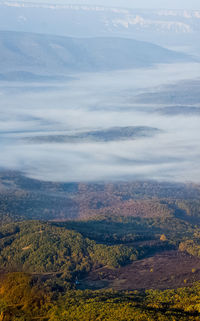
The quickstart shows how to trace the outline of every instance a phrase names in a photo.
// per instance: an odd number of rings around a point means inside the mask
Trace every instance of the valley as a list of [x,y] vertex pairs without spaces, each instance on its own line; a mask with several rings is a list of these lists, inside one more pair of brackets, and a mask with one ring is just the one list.
[[78,288],[83,289],[104,289],[108,288],[120,291],[125,291],[134,289],[138,290],[151,289],[158,289],[162,290],[178,288],[187,286],[187,287],[191,286],[195,282],[200,281],[200,259],[198,258],[189,256],[188,254],[178,252],[174,251],[165,251],[146,258],[142,259],[124,267],[115,270],[104,267],[90,272],[88,276],[82,280],[81,278]]
[[199,124],[200,108],[200,57],[199,52],[200,8],[196,0],[178,2],[168,0],[166,6],[143,0],[131,2],[124,0],[107,1],[81,0],[77,5],[76,0],[55,2],[0,0],[0,241],[0,321],[134,321],[200,321],[200,130]]
[[38,318],[49,320],[79,320],[80,315],[87,320],[92,313],[92,318],[105,317],[105,310],[112,321],[115,317],[122,320],[140,320],[141,316],[153,321],[157,317],[167,321],[173,316],[174,320],[188,320],[197,321],[199,317],[198,305],[200,274],[199,236],[200,232],[200,188],[199,184],[161,183],[150,181],[103,183],[58,183],[40,181],[28,178],[19,172],[1,171],[0,180],[0,215],[1,219],[0,236],[0,299],[2,315],[11,319],[17,316],[22,318],[34,320]]

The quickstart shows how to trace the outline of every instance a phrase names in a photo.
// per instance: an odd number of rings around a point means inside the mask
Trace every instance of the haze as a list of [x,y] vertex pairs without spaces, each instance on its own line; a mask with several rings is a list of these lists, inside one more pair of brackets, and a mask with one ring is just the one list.
[[[0,39],[0,145],[1,149],[0,168],[20,171],[31,177],[47,181],[78,182],[82,181],[151,180],[185,182],[200,182],[199,160],[200,156],[200,104],[200,62],[199,47],[200,11],[189,12],[138,10],[102,10],[92,7],[68,7],[63,8],[32,6],[24,7],[21,2],[15,5],[1,4]],[[114,6],[184,9],[200,9],[198,1],[150,1],[88,1],[87,4],[96,4]],[[87,2],[79,0],[80,5]]]
[[[200,114],[176,114],[166,115],[154,110],[160,108],[164,110],[166,103],[153,104],[133,103],[138,94],[153,92],[159,93],[167,89],[167,85],[172,84],[178,86],[181,80],[185,80],[185,71],[189,80],[199,78],[199,64],[191,64],[161,65],[153,68],[115,72],[76,75],[77,79],[70,82],[59,84],[30,84],[1,85],[1,104],[6,108],[1,123],[1,153],[0,166],[25,172],[28,176],[44,180],[61,181],[91,181],[114,180],[149,179],[198,182],[200,178],[199,166],[200,148],[199,136],[200,132],[199,126]],[[66,143],[38,143],[25,141],[29,137],[66,134],[113,127],[116,126],[147,126],[162,130],[154,137],[146,137],[133,140],[98,143],[85,142],[76,144]]]
[[[150,0],[152,1],[144,0],[111,0],[107,1],[103,0],[78,0],[80,1],[74,0],[59,0],[59,4],[75,4],[94,5],[113,6],[132,8],[143,8],[156,9],[160,8],[171,9],[200,9],[200,6],[199,1],[195,0],[174,0],[176,1],[168,0]],[[55,1],[45,0],[35,0],[34,2],[41,3],[55,3]],[[33,1],[26,0],[22,2],[33,2]]]

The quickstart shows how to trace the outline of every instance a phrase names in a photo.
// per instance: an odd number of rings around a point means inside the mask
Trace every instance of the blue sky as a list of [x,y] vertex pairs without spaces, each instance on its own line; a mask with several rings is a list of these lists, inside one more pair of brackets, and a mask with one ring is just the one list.
[[[51,3],[57,3],[64,4],[62,3],[71,4],[86,4],[93,5],[114,6],[134,8],[147,8],[152,9],[156,8],[177,9],[199,9],[200,11],[200,0],[21,0],[24,2],[32,2]],[[11,2],[14,0],[8,0],[8,2],[11,1]],[[16,0],[20,2],[22,1],[20,0]],[[3,1],[1,0],[0,0],[1,3]]]
[[60,1],[52,0],[24,0],[24,2],[35,2],[62,3],[81,4],[100,5],[113,6],[117,6],[135,8],[159,8],[180,9],[200,9],[200,1],[198,0],[58,0]]
[[[141,7],[152,8],[170,8],[183,9],[185,8],[196,9],[200,8],[200,1],[198,0],[106,0],[108,1],[101,0],[101,2],[108,3],[106,4],[112,3],[112,5],[117,4],[121,6],[133,7],[137,8]],[[95,2],[99,0],[94,0],[90,2]]]

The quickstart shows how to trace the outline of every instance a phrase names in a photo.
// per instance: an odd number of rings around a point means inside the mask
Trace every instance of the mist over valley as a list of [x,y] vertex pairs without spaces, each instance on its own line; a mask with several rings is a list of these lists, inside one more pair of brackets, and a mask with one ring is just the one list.
[[161,64],[128,70],[86,73],[65,73],[67,80],[58,81],[26,82],[22,80],[14,82],[2,81],[0,85],[1,99],[1,105],[4,112],[1,117],[1,144],[2,156],[0,162],[2,168],[12,169],[22,171],[28,176],[48,181],[98,181],[148,179],[185,182],[190,181],[199,182],[199,174],[198,162],[200,149],[199,140],[199,69],[200,65],[196,62]]
[[25,1],[0,0],[0,250],[0,321],[33,320],[56,321],[117,321],[199,321],[200,305],[200,116],[200,8],[197,0],[161,0],[122,0],[79,0],[62,0],[58,3],[46,0]]

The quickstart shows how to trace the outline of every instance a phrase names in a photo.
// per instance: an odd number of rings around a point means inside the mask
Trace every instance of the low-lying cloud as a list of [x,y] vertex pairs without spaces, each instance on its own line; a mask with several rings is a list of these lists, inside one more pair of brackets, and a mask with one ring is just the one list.
[[[0,88],[1,108],[0,127],[0,144],[1,148],[0,167],[23,171],[28,176],[44,180],[61,181],[89,181],[151,179],[177,181],[189,181],[200,182],[200,171],[199,167],[200,151],[200,130],[198,113],[179,113],[171,111],[173,107],[163,102],[158,104],[134,102],[135,97],[140,94],[163,91],[164,85],[176,85],[179,81],[196,79],[199,75],[200,65],[196,64],[179,64],[177,65],[162,65],[152,68],[137,70],[92,74],[77,75],[77,79],[70,82],[58,84],[20,84],[16,83],[11,84],[1,83]],[[139,126],[156,128],[160,131],[155,135],[147,137],[139,137],[135,140],[88,142],[42,142],[44,143],[26,141],[25,138],[58,135],[73,135],[78,133],[112,128],[116,127]],[[164,107],[171,108],[170,113],[160,112]]]

